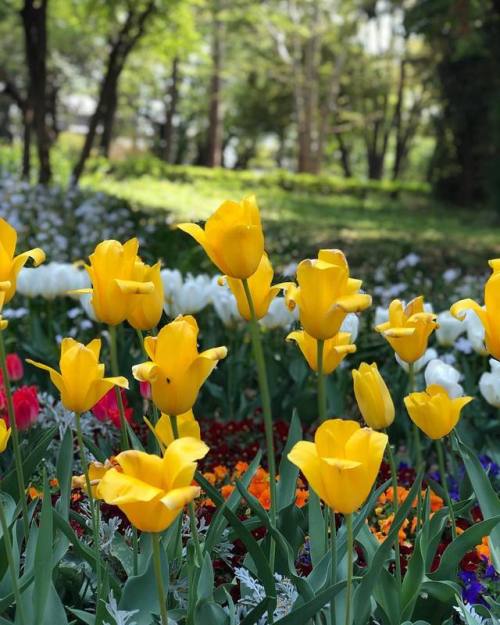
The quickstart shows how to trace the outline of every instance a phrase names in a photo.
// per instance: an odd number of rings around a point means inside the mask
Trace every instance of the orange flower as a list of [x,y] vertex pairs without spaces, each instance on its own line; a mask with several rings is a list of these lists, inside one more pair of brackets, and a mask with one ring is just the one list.
[[309,497],[309,493],[308,490],[301,488],[297,488],[296,491],[296,499],[295,504],[298,508],[302,508],[307,502]]
[[212,472],[207,472],[203,473],[203,476],[212,486],[215,485],[216,481],[216,474]]
[[215,504],[212,499],[208,498],[201,500],[198,505],[198,506],[202,508],[205,507],[215,507]]
[[259,501],[262,506],[265,510],[270,510],[271,504],[270,490],[268,486],[265,490],[263,490],[259,497]]
[[36,498],[40,498],[43,496],[43,492],[39,491],[35,487],[31,486],[28,489],[28,495],[31,500],[38,499]]
[[225,498],[223,499],[228,499],[229,497],[235,489],[235,485],[228,484],[221,487],[221,495]]
[[222,465],[217,465],[214,469],[214,473],[217,480],[221,480],[225,478],[228,473],[228,470],[226,466]]
[[248,467],[249,466],[247,462],[242,461],[238,461],[235,468],[235,475],[236,477],[240,477],[241,475],[247,471]]
[[58,487],[59,485],[58,479],[54,478],[49,481],[49,485],[54,488]]
[[265,490],[269,488],[269,475],[263,468],[259,467],[256,472],[250,484],[248,489],[251,494],[258,499],[259,499],[262,494]]
[[477,554],[481,557],[488,558],[486,559],[490,560],[491,556],[488,537],[484,537],[482,538],[482,542],[480,545],[476,546],[476,550]]

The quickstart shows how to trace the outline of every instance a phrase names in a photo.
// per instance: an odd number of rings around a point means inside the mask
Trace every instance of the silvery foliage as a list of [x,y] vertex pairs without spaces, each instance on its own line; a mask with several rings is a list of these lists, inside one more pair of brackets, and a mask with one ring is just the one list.
[[104,625],[136,625],[136,621],[131,619],[140,611],[136,610],[130,611],[119,610],[117,602],[115,598],[112,590],[111,590],[106,603],[106,609],[109,615],[113,620],[112,624],[106,621]]
[[[236,608],[239,618],[242,618],[256,606],[265,599],[266,593],[264,588],[251,574],[246,568],[235,568],[235,575],[240,584],[246,591],[238,601]],[[277,597],[277,604],[274,613],[274,620],[282,618],[291,612],[294,604],[298,597],[298,593],[291,580],[278,574],[275,574]],[[258,625],[266,625],[268,621],[267,615],[263,615],[258,622]]]
[[459,614],[461,621],[467,625],[500,625],[500,621],[496,617],[486,618],[481,617],[471,604],[465,604],[458,595],[456,598],[458,605],[453,608]]
[[40,247],[50,253],[51,260],[68,261],[87,257],[101,240],[111,238],[121,240],[129,238],[134,231],[134,225],[130,211],[122,201],[104,194],[74,188],[32,186],[12,176],[1,176],[0,181],[0,214],[17,230],[22,248]]
[[111,547],[113,540],[119,529],[123,521],[118,517],[112,517],[107,521],[101,518],[99,524],[99,550],[106,555],[111,555]]

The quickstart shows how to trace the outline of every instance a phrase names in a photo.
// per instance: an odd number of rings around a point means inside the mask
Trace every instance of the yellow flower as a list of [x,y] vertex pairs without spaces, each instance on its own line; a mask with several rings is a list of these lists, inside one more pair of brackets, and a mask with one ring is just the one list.
[[423,297],[419,296],[411,301],[404,309],[401,300],[393,300],[389,307],[389,321],[375,327],[376,331],[382,334],[402,360],[408,363],[413,363],[423,356],[427,348],[429,336],[438,326],[436,322],[436,314],[425,312]]
[[368,496],[377,476],[381,463],[388,438],[385,434],[361,427],[356,421],[336,419],[325,421],[316,432],[314,442],[301,441],[296,444],[288,455],[289,460],[301,469],[310,486],[325,503],[336,512],[349,514],[359,509]]
[[411,419],[429,438],[436,440],[448,435],[454,428],[459,420],[462,408],[474,399],[468,396],[451,399],[444,387],[436,384],[431,384],[425,391],[412,393],[405,398],[404,402]]
[[[193,411],[191,410],[177,416],[177,423],[179,438],[190,437],[201,441],[201,436],[200,427],[194,416]],[[175,440],[171,424],[171,420],[169,416],[163,413],[154,428],[156,436],[166,448]]]
[[[266,253],[264,253],[256,271],[248,280],[248,284],[251,294],[257,319],[263,318],[267,313],[271,303],[281,289],[289,287],[292,283],[282,283],[271,286],[274,274],[272,265]],[[251,316],[242,280],[226,276],[218,280],[222,285],[226,279],[229,287],[235,297],[240,315],[249,322]]]
[[5,292],[5,303],[9,302],[15,294],[16,288],[17,276],[22,268],[31,257],[36,267],[45,261],[45,253],[39,248],[35,248],[15,256],[16,245],[17,241],[17,231],[11,226],[4,219],[0,218],[0,290]]
[[140,276],[133,277],[136,265],[140,260],[137,255],[139,245],[137,239],[132,238],[123,245],[116,240],[107,240],[98,244],[93,254],[89,256],[90,264],[85,266],[92,283],[92,289],[81,289],[73,293],[91,293],[94,312],[99,321],[112,325],[117,325],[126,319],[132,307],[132,297],[142,296],[154,293],[155,285],[150,281],[143,282],[140,278],[146,277],[143,271]]
[[2,312],[3,306],[5,302],[5,290],[2,290],[2,283],[0,283],[0,331],[6,329],[8,325],[8,321],[2,317]]
[[200,494],[200,488],[192,484],[197,465],[196,461],[204,457],[208,451],[208,447],[201,441],[193,438],[180,438],[170,443],[162,459],[155,455],[133,450],[122,452],[115,459],[116,467],[107,471],[97,486],[97,496],[109,504],[118,506],[136,528],[142,531],[153,532],[162,532],[173,523],[185,505],[194,500]]
[[207,220],[204,231],[199,225],[192,223],[182,223],[177,227],[189,234],[202,246],[209,257],[222,273],[233,278],[245,279],[250,277],[257,269],[264,251],[264,240],[259,211],[255,196],[251,195],[245,198],[241,202],[229,201],[223,202],[211,217]]
[[[97,487],[100,481],[108,470],[110,470],[114,465],[107,459],[104,465],[98,461],[89,463],[88,468],[89,479],[91,488],[92,496],[97,499]],[[80,489],[86,492],[87,488],[86,478],[84,474],[77,476],[73,476],[71,486],[72,489]]]
[[0,419],[0,453],[4,452],[7,446],[11,433],[11,427],[7,428],[7,425],[4,419]]
[[481,307],[478,303],[471,299],[466,299],[456,302],[451,308],[451,314],[460,319],[465,317],[465,311],[470,309],[474,311],[481,321],[485,331],[485,344],[488,351],[495,359],[500,360],[500,259],[489,260],[489,264],[493,272],[485,284],[484,293],[485,307]]
[[137,380],[150,382],[153,401],[162,412],[171,415],[180,415],[192,409],[201,386],[220,360],[226,357],[227,353],[226,347],[217,347],[199,353],[197,348],[198,326],[193,316],[180,316],[174,321],[163,327],[157,337],[147,337],[144,342],[145,349],[151,360],[137,365],[133,367],[133,375]]
[[61,401],[66,409],[79,413],[88,411],[114,386],[128,388],[128,380],[123,377],[104,377],[105,368],[103,364],[99,363],[99,356],[102,342],[96,338],[86,345],[78,342],[71,338],[64,338],[61,344],[60,372],[47,365],[29,359],[25,361],[49,372],[52,383],[56,386],[61,395]]
[[[325,340],[323,351],[323,374],[331,374],[339,365],[346,355],[356,351],[356,345],[350,343],[351,337],[351,333],[338,333],[333,338]],[[304,331],[293,331],[285,338],[289,341],[295,341],[299,347],[307,362],[312,370],[317,371],[317,349],[318,341],[309,335]]]
[[359,293],[362,282],[349,276],[349,269],[347,261],[343,253],[339,250],[323,250],[319,251],[318,259],[312,259],[303,260],[299,265],[297,271],[298,287],[294,285],[287,290],[286,297],[288,306],[292,309],[298,305],[300,321],[305,331],[314,338],[325,340],[331,338],[338,333],[341,325],[348,313],[362,311],[371,305],[371,296]]
[[359,409],[366,423],[373,429],[378,430],[386,428],[390,426],[394,420],[395,414],[395,408],[389,391],[386,384],[379,371],[376,363],[369,365],[363,362],[358,369],[352,370],[354,392]]
[[161,267],[160,261],[153,266],[146,265],[137,257],[130,280],[145,284],[152,283],[154,287],[152,291],[142,294],[135,295],[130,298],[130,306],[127,315],[127,320],[135,329],[144,330],[150,330],[158,325],[163,312],[164,296],[164,291],[160,273]]

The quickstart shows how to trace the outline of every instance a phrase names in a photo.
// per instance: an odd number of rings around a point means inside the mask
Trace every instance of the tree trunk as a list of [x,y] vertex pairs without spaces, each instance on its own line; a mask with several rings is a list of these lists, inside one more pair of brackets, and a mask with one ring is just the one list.
[[101,115],[102,123],[102,128],[100,140],[100,152],[105,158],[109,157],[115,119],[118,102],[118,75],[114,75],[110,82],[108,89],[108,96],[104,104]]
[[37,140],[37,150],[39,162],[39,175],[38,179],[40,184],[49,184],[52,174],[50,160],[50,136],[46,121],[46,113],[47,95],[46,91],[47,75],[46,65],[47,47],[47,38],[46,21],[48,0],[25,0],[21,13],[25,37],[25,50],[30,82],[30,94],[29,99],[33,107],[33,124]]
[[222,81],[221,75],[222,71],[222,23],[220,19],[218,7],[216,6],[213,19],[212,42],[212,74],[210,83],[209,102],[209,116],[207,161],[206,163],[208,167],[217,167],[221,165],[222,161],[223,124],[222,115],[222,95],[221,93]]
[[345,178],[349,178],[352,177],[352,169],[350,159],[350,153],[348,148],[343,138],[342,133],[337,133],[337,137],[340,149],[341,163]]
[[172,68],[171,79],[168,91],[168,104],[166,109],[165,122],[163,128],[163,159],[168,163],[172,163],[174,142],[174,128],[173,123],[177,110],[179,95],[179,58],[175,57],[172,64]]
[[22,167],[22,178],[29,181],[31,173],[31,141],[32,125],[33,113],[28,103],[26,103],[23,110],[23,144]]
[[399,176],[401,172],[405,149],[404,141],[403,122],[402,115],[404,98],[404,94],[406,74],[406,63],[403,57],[400,62],[400,71],[397,100],[395,108],[393,124],[395,131],[395,151],[392,177],[395,181]]

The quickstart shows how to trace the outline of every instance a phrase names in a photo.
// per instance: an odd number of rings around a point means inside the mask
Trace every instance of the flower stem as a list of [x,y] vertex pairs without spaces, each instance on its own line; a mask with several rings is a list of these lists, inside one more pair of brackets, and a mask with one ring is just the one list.
[[99,609],[101,593],[101,560],[99,546],[99,528],[96,513],[96,504],[92,492],[92,487],[89,474],[87,461],[85,457],[84,444],[81,426],[81,415],[75,412],[75,417],[77,440],[79,450],[80,460],[85,478],[86,489],[90,507],[94,547],[96,563],[96,614],[99,614]]
[[[271,400],[268,383],[267,372],[259,326],[251,293],[247,279],[242,280],[242,281],[251,316],[249,324],[252,341],[255,360],[256,364],[263,411],[269,475],[271,504],[270,509],[271,523],[274,529],[277,525],[277,503],[276,480],[276,472],[273,431]],[[276,542],[271,538],[270,555],[270,567],[274,574]]]
[[353,553],[354,549],[353,540],[352,513],[345,516],[345,520],[347,533],[347,553],[348,557],[347,568],[347,577],[346,600],[345,625],[351,625],[351,612],[352,594],[353,562]]
[[[120,388],[115,385],[115,391],[117,403],[119,411],[120,421],[120,432],[121,450],[124,451],[129,448],[129,443],[126,420],[124,407]],[[110,325],[109,324],[110,344],[111,368],[113,376],[118,376],[119,374],[118,358],[117,343],[116,326]]]
[[[413,423],[413,436],[416,467],[417,473],[423,465],[423,459],[419,429],[415,423]],[[409,389],[410,393],[415,392],[416,388],[416,379],[415,374],[414,363],[409,363],[409,370],[408,374],[409,382]]]
[[158,533],[152,533],[153,556],[154,562],[154,567],[157,589],[158,600],[160,605],[161,625],[168,625],[168,616],[166,599],[161,566],[161,554],[160,552],[161,548],[160,537]]
[[452,502],[447,483],[447,476],[443,446],[441,439],[436,439],[436,446],[438,461],[441,483],[444,492],[446,504],[447,504],[451,529],[452,540],[455,540],[457,536],[456,529],[456,525]]
[[[396,465],[394,456],[391,445],[389,440],[387,447],[387,455],[390,467],[393,492],[393,514],[395,519],[399,506],[398,495],[398,478]],[[395,565],[396,579],[400,586],[402,581],[400,555],[399,538],[397,535],[394,543],[395,559]],[[388,435],[387,428],[384,432]]]
[[18,584],[18,572],[15,565],[12,549],[12,544],[10,538],[9,530],[5,515],[3,501],[0,504],[0,522],[4,539],[5,550],[9,568],[12,580],[12,584],[16,603],[16,622],[18,619],[20,625],[27,625],[23,610],[20,590]]
[[324,342],[322,339],[317,339],[317,371],[318,401],[318,410],[320,422],[324,422],[327,418],[327,406],[326,397],[325,376],[323,372],[323,364]]
[[[335,513],[333,509],[330,509],[330,539],[331,561],[331,578],[330,582],[332,586],[336,583],[337,563],[337,543],[336,528]],[[335,603],[334,603],[333,598],[330,602],[330,625],[335,625],[336,623]]]
[[16,419],[11,386],[7,367],[5,346],[2,331],[0,331],[0,366],[2,373],[5,394],[7,402],[7,411],[9,419],[9,424],[11,428],[14,458],[19,495],[22,508],[22,515],[25,540],[28,541],[29,531],[29,520],[25,488],[24,472],[19,440],[19,436]]
[[[202,559],[202,554],[201,547],[198,534],[195,511],[193,502],[188,503],[188,511],[190,523],[191,534],[195,549],[196,557],[199,566],[201,567]],[[170,417],[172,430],[174,439],[179,439],[179,433],[177,419],[177,415],[171,415]]]

